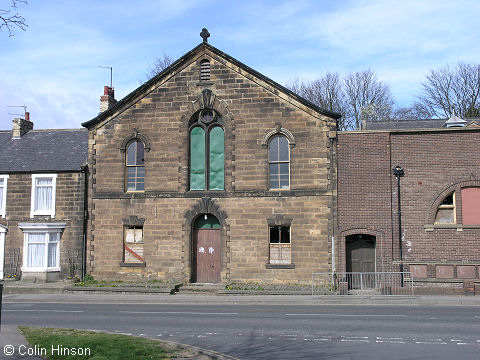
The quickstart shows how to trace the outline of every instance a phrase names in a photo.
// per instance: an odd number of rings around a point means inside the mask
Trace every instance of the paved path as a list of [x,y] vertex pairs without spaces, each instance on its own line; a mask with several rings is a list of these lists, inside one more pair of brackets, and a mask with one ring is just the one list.
[[26,340],[16,326],[10,325],[2,325],[0,332],[0,358],[8,360],[41,360],[44,358],[42,357],[28,354],[29,351],[33,351],[32,353],[34,355],[35,349],[30,348]]

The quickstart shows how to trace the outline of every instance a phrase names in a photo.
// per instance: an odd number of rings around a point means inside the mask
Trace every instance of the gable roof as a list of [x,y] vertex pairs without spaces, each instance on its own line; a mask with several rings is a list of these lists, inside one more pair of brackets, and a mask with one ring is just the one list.
[[420,119],[422,120],[414,119],[410,120],[401,120],[379,121],[367,121],[365,130],[399,130],[418,129],[441,128],[447,119]]
[[12,131],[0,131],[0,146],[1,150],[0,163],[0,173],[25,172],[46,172],[79,171],[86,162],[87,156],[88,134],[86,129],[60,130],[32,130],[26,133],[19,138],[12,139]]
[[294,98],[301,103],[306,106],[321,114],[336,119],[340,119],[341,115],[337,113],[322,109],[316,105],[262,74],[244,64],[213,46],[207,43],[202,43],[197,46],[182,56],[168,67],[158,74],[133,91],[107,110],[101,113],[91,120],[82,123],[82,126],[89,128],[99,123],[122,108],[139,95],[144,92],[167,74],[175,70],[188,62],[191,57],[197,52],[202,49],[208,49],[218,56],[223,58],[232,63],[236,66],[283,92]]

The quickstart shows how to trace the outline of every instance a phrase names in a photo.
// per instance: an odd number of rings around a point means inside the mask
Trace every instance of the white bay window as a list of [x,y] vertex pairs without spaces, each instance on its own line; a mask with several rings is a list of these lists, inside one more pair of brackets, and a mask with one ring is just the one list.
[[60,271],[60,239],[62,230],[65,228],[66,223],[19,223],[19,227],[23,230],[24,234],[23,265],[22,272],[39,272]]
[[53,219],[55,216],[55,210],[56,188],[56,174],[32,174],[32,184],[31,207],[30,217],[32,218],[36,215],[50,215]]

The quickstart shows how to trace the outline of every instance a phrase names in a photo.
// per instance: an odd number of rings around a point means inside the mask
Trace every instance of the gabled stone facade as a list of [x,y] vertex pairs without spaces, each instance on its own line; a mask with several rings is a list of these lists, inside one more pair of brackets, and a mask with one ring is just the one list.
[[[333,230],[332,218],[336,199],[334,149],[330,138],[335,136],[337,114],[323,111],[205,42],[189,52],[167,69],[96,118],[82,125],[89,129],[88,162],[91,176],[89,189],[90,219],[88,233],[88,268],[95,278],[156,278],[166,280],[201,282],[200,264],[203,251],[220,252],[218,263],[211,265],[218,273],[220,282],[245,281],[280,283],[309,283],[312,271],[329,271],[331,266],[330,241]],[[210,110],[224,133],[224,190],[190,190],[192,171],[190,129],[204,110]],[[287,141],[290,155],[288,188],[271,190],[269,184],[269,142],[277,134]],[[140,141],[144,149],[144,191],[127,191],[126,158],[131,141]],[[212,233],[218,230],[219,244],[204,249],[200,244],[196,227],[204,219]],[[280,244],[273,250],[269,239],[276,230],[281,231],[290,231],[290,244]],[[142,224],[128,224],[131,218],[142,219]]]

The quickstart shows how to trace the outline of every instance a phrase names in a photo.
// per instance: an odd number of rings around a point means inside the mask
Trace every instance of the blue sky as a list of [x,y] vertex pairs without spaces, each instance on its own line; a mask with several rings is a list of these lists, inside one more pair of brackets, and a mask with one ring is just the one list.
[[[304,0],[288,1],[243,1],[211,0],[151,1],[29,0],[28,5],[18,6],[28,25],[27,31],[16,31],[13,39],[4,31],[0,33],[0,129],[10,129],[12,117],[22,109],[7,108],[7,105],[26,105],[36,129],[57,128],[79,128],[81,123],[95,117],[99,110],[99,98],[110,79],[109,71],[98,66],[113,66],[113,82],[117,99],[121,99],[140,85],[152,60],[164,52],[176,59],[200,43],[199,32],[206,26],[211,34],[209,43],[281,84],[296,78],[313,80],[329,70],[344,73],[370,68],[375,71],[379,79],[388,83],[398,104],[409,105],[429,70],[460,61],[478,63],[480,58],[480,27],[478,23],[480,0],[407,0],[397,1],[361,0],[315,1]],[[10,1],[0,0],[0,8],[5,8]]]

